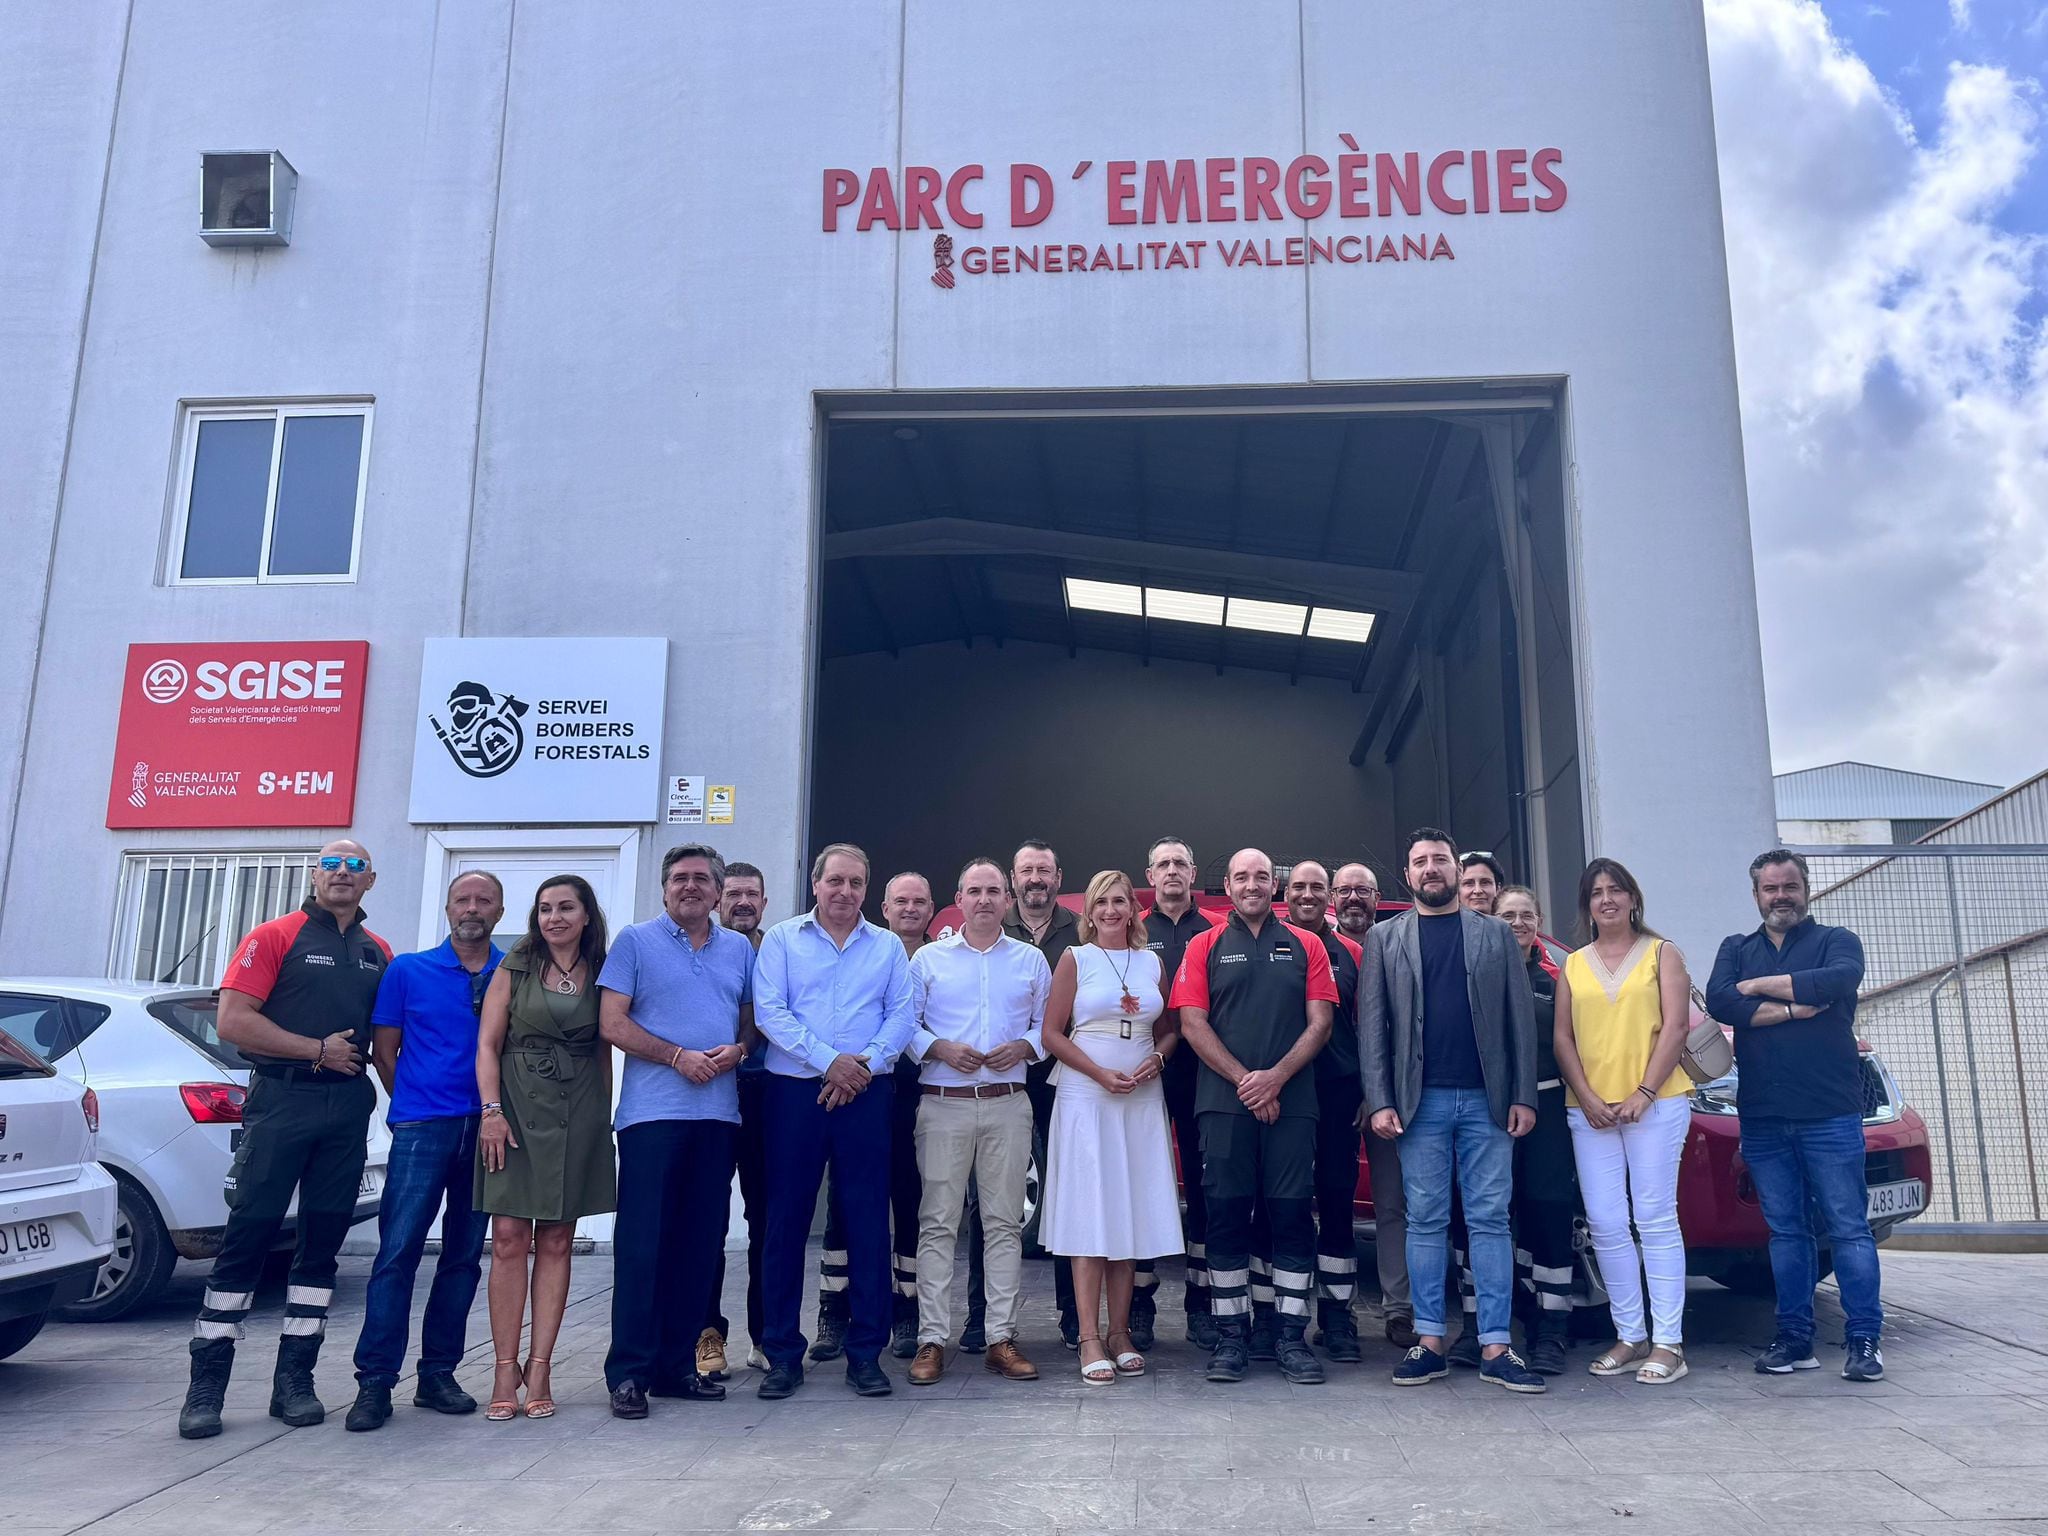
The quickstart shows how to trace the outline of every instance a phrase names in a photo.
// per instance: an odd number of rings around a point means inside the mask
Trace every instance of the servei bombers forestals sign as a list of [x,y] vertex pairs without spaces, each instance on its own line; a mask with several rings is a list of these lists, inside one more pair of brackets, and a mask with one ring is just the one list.
[[[992,243],[948,231],[979,232],[1000,211],[1013,231],[1043,225],[1056,209],[1059,181],[1043,166],[1020,161],[1007,167],[1007,208],[1001,185],[990,187],[981,163],[946,170],[930,166],[825,169],[822,184],[822,230],[934,231],[932,283],[949,290],[963,277],[1190,271],[1207,264],[1235,270],[1455,259],[1452,222],[1478,216],[1556,213],[1567,203],[1563,152],[1556,147],[1367,152],[1346,132],[1334,157],[1304,152],[1288,160],[1258,156],[1076,162],[1065,179],[1103,210],[1114,239]],[[1285,233],[1274,225],[1307,224],[1308,233]],[[1175,225],[1171,239],[1156,229]]]
[[409,815],[415,823],[646,822],[657,814],[668,642],[660,638],[440,638],[424,642]]

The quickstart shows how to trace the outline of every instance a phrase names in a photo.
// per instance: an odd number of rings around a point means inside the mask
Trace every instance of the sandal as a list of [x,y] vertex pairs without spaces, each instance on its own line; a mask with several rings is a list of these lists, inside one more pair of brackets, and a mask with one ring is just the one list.
[[1588,1366],[1589,1373],[1601,1377],[1615,1377],[1633,1372],[1651,1351],[1648,1341],[1618,1341]]
[[[1118,1376],[1135,1377],[1144,1375],[1148,1364],[1143,1355],[1132,1349],[1114,1352],[1114,1370]],[[1123,1336],[1130,1343],[1129,1329],[1111,1331],[1109,1337]]]
[[1090,1359],[1090,1352],[1085,1346],[1092,1342],[1099,1347],[1103,1342],[1098,1336],[1080,1335],[1078,1341],[1080,1347],[1080,1375],[1088,1385],[1110,1385],[1115,1381],[1117,1373],[1116,1368],[1109,1359],[1101,1356],[1099,1350],[1095,1352],[1096,1358]]
[[518,1417],[520,1406],[515,1393],[524,1385],[524,1371],[519,1369],[519,1362],[515,1359],[497,1359],[494,1364],[499,1368],[512,1367],[517,1373],[519,1380],[512,1390],[515,1395],[509,1398],[493,1398],[486,1408],[485,1419],[492,1422],[506,1422]]
[[1638,1383],[1648,1385],[1670,1384],[1684,1377],[1689,1371],[1682,1347],[1674,1345],[1656,1345],[1634,1377]]
[[[525,1416],[530,1419],[545,1419],[554,1416],[556,1406],[551,1395],[529,1396],[525,1406]],[[522,1378],[529,1378],[533,1367],[537,1364],[545,1368],[551,1368],[551,1358],[530,1356],[522,1372]]]

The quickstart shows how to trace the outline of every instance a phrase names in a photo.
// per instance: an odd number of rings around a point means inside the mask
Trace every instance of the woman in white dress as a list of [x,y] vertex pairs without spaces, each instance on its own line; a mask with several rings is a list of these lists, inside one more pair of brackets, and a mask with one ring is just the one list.
[[[1150,951],[1129,878],[1119,871],[1104,871],[1089,881],[1079,919],[1079,943],[1060,957],[1054,975],[1043,1026],[1045,1044],[1057,1061],[1058,1090],[1051,1122],[1041,1235],[1048,1250],[1071,1257],[1080,1333],[1081,1375],[1092,1385],[1143,1374],[1147,1362],[1130,1346],[1129,1321],[1135,1260],[1183,1252],[1180,1210],[1160,1073],[1180,1039],[1170,1023],[1161,1027],[1165,987],[1157,955]],[[1099,1328],[1105,1292],[1112,1358],[1106,1357]]]

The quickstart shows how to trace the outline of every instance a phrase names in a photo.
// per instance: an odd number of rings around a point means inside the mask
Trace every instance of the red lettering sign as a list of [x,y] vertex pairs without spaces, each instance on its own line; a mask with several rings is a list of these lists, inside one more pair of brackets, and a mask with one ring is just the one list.
[[369,645],[362,641],[130,646],[124,678],[106,824],[109,828],[340,827],[351,823]]

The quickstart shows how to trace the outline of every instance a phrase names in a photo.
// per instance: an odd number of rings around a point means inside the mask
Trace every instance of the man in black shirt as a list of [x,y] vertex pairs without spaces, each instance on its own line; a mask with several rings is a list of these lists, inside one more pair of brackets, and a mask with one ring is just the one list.
[[1760,929],[1722,941],[1705,995],[1711,1016],[1733,1027],[1740,1075],[1741,1147],[1771,1233],[1770,1251],[1777,1292],[1777,1338],[1755,1363],[1759,1373],[1780,1374],[1817,1367],[1812,1351],[1817,1255],[1808,1209],[1817,1210],[1831,1250],[1845,1316],[1845,1380],[1869,1383],[1883,1379],[1881,1285],[1878,1252],[1868,1223],[1861,1066],[1853,1023],[1865,964],[1861,942],[1851,930],[1817,924],[1808,914],[1808,871],[1803,857],[1778,848],[1761,855],[1750,865],[1753,895],[1763,919]]
[[[1012,908],[1002,927],[1005,934],[1037,947],[1055,970],[1061,955],[1079,940],[1076,914],[1058,903],[1062,876],[1055,851],[1045,842],[1029,838],[1016,849],[1011,870]],[[1055,1061],[1049,1054],[1026,1069],[1026,1088],[1035,1121],[1035,1144],[1041,1155],[1048,1144],[1054,1091],[1049,1079]],[[1066,1349],[1078,1349],[1080,1331],[1069,1258],[1056,1255],[1052,1259],[1060,1332]],[[970,1304],[967,1330],[963,1333],[962,1348],[972,1350],[985,1337],[982,1314],[973,1303],[984,1295],[977,1265],[970,1277]],[[978,1209],[970,1225],[971,1252],[978,1254],[982,1243]],[[1134,1301],[1133,1329],[1136,1325],[1136,1305]]]
[[1273,1257],[1271,1272],[1278,1326],[1275,1353],[1282,1371],[1293,1383],[1323,1382],[1323,1368],[1306,1341],[1309,1296],[1314,1284],[1313,1170],[1317,1099],[1310,1063],[1328,1040],[1337,991],[1322,940],[1281,920],[1272,910],[1273,867],[1263,851],[1245,848],[1231,859],[1226,882],[1235,909],[1226,923],[1191,939],[1168,1002],[1180,1012],[1183,1036],[1203,1062],[1196,1087],[1211,1268],[1211,1302],[1219,1335],[1206,1377],[1214,1382],[1242,1381],[1250,1354],[1252,1238],[1255,1205],[1263,1200],[1270,1222]]
[[1513,1141],[1533,1127],[1537,1100],[1534,1004],[1519,950],[1506,924],[1459,907],[1454,844],[1446,832],[1426,827],[1409,834],[1403,864],[1415,907],[1374,928],[1366,944],[1359,983],[1358,1024],[1362,1081],[1373,1135],[1402,1139],[1403,1178],[1408,1210],[1408,1260],[1419,1339],[1394,1372],[1397,1385],[1416,1385],[1444,1377],[1446,1237],[1454,1178],[1464,1200],[1477,1284],[1483,1379],[1517,1392],[1543,1392],[1546,1384],[1511,1348],[1513,1249],[1509,1229]]
[[[1353,1311],[1358,1266],[1354,1219],[1363,1099],[1355,1028],[1333,1029],[1330,1041],[1314,1060],[1318,1110],[1314,1160],[1318,1334],[1316,1341],[1332,1361],[1354,1364],[1363,1358]],[[1286,886],[1287,915],[1293,925],[1320,938],[1329,958],[1338,995],[1335,1018],[1354,1021],[1361,946],[1329,924],[1330,880],[1322,864],[1310,859],[1293,865]]]
[[219,993],[218,1034],[252,1062],[241,1139],[225,1182],[228,1221],[190,1343],[191,1379],[178,1426],[182,1438],[219,1435],[225,1388],[265,1259],[296,1195],[297,1234],[269,1412],[294,1428],[322,1422],[325,1407],[314,1393],[313,1372],[333,1294],[339,1247],[351,1223],[366,1160],[368,1122],[376,1104],[375,1087],[362,1071],[371,1041],[374,1000],[393,951],[366,927],[360,900],[376,880],[365,848],[339,839],[320,850],[311,895],[299,910],[252,929],[230,963]]
[[[1209,1309],[1205,1206],[1202,1191],[1200,1142],[1195,1110],[1196,1081],[1199,1062],[1193,1051],[1176,1051],[1162,1074],[1162,1085],[1179,1159],[1185,1207],[1183,1226],[1186,1246],[1184,1301],[1187,1339],[1206,1351],[1215,1349],[1215,1323]],[[1146,873],[1155,901],[1146,918],[1148,948],[1159,956],[1162,986],[1170,992],[1189,941],[1212,926],[1193,900],[1195,866],[1189,844],[1182,838],[1162,837],[1148,851]],[[1139,1261],[1133,1297],[1133,1347],[1141,1351],[1152,1346],[1137,1339],[1139,1295],[1151,1298],[1156,1290],[1156,1274],[1144,1285],[1152,1261]]]

